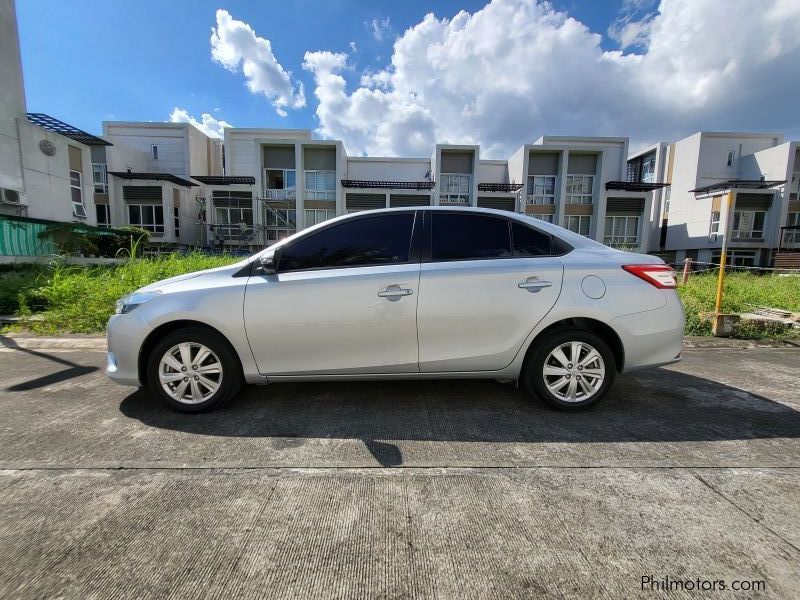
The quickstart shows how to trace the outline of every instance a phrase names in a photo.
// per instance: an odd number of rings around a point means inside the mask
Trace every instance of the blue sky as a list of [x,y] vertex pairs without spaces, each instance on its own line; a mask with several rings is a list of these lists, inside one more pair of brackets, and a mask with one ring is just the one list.
[[[250,126],[316,128],[313,103],[281,119],[263,98],[247,93],[242,80],[211,61],[209,39],[217,8],[226,8],[234,18],[248,22],[258,34],[271,40],[274,53],[284,67],[305,82],[306,90],[313,87],[312,76],[301,67],[305,50],[350,51],[349,42],[354,41],[359,49],[354,55],[357,68],[382,68],[391,57],[393,37],[421,20],[428,11],[440,17],[451,17],[461,10],[472,12],[487,4],[483,1],[429,1],[375,2],[339,0],[307,0],[252,2],[211,2],[192,0],[137,0],[133,2],[113,2],[46,0],[18,0],[17,10],[28,110],[51,113],[75,126],[97,133],[102,120],[167,120],[174,106],[181,106],[194,115],[219,109],[216,114],[237,126]],[[555,2],[598,32],[605,32],[619,10],[620,1],[588,1]],[[389,18],[389,28],[380,41],[372,34],[371,21]]]
[[[620,0],[566,0],[538,6],[534,0],[459,1],[354,2],[350,0],[233,2],[187,0],[119,2],[16,0],[28,109],[50,114],[91,132],[99,132],[102,120],[168,120],[176,106],[198,120],[204,112],[239,127],[295,127],[315,129],[319,135],[343,138],[350,153],[424,153],[430,141],[480,142],[500,157],[513,147],[547,133],[627,135],[641,144],[686,134],[697,128],[757,129],[799,134],[793,102],[756,114],[767,95],[749,89],[733,100],[730,93],[754,78],[787,97],[800,91],[797,65],[800,16],[794,2],[779,6],[786,21],[777,31],[773,20],[755,15],[774,0],[733,0],[722,14],[712,0]],[[211,27],[218,27],[218,9],[225,9],[232,20],[267,41],[292,86],[304,85],[305,106],[289,107],[280,117],[267,89],[253,94],[240,67],[225,68],[211,57]],[[760,44],[754,51],[747,43],[730,44],[729,37],[739,30]],[[462,9],[471,14],[457,24],[448,21]],[[407,67],[388,68],[393,56]],[[377,73],[382,77],[366,83],[361,76]],[[422,23],[430,11],[437,19]],[[619,35],[608,33],[616,25]]]

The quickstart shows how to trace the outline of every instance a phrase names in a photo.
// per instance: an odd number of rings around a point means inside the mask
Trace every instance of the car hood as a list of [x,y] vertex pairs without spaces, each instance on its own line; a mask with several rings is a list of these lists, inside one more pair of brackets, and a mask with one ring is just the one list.
[[250,259],[234,264],[185,274],[180,275],[158,281],[138,289],[135,293],[155,291],[155,290],[164,291],[174,284],[197,278],[211,276],[226,272],[234,273],[245,265]]

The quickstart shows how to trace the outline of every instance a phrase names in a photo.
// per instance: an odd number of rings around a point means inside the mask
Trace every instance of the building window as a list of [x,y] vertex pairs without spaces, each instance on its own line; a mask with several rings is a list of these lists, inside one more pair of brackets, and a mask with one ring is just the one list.
[[554,215],[552,214],[530,214],[532,215],[527,215],[536,219],[544,221],[550,223],[554,223]]
[[664,196],[664,214],[666,215],[669,213],[671,204],[670,200],[671,196],[671,186],[665,187]]
[[656,159],[655,155],[651,155],[643,160],[642,169],[641,182],[651,183],[656,181]]
[[154,144],[151,147],[152,156],[153,160],[158,160],[159,157],[158,146]]
[[304,172],[305,182],[305,192],[304,196],[306,199],[319,200],[335,200],[336,196],[336,172],[332,170],[307,170]]
[[571,231],[587,237],[590,235],[591,216],[585,215],[569,215],[564,217],[564,226]]
[[[726,264],[730,266],[751,267],[755,266],[756,256],[756,250],[729,250],[726,254]],[[714,251],[711,258],[711,262],[718,265],[720,263],[721,251]]]
[[441,173],[440,190],[439,198],[441,202],[446,202],[460,204],[469,204],[471,196],[471,174]]
[[270,200],[295,200],[296,196],[296,170],[292,169],[264,169],[264,180],[266,185],[264,197]]
[[278,208],[274,208],[270,206],[265,206],[264,219],[266,230],[267,243],[271,244],[281,240],[293,234],[296,230],[296,213],[294,209]]
[[95,204],[96,211],[97,223],[98,227],[107,228],[111,226],[110,211],[110,205],[106,204]]
[[83,200],[82,179],[81,173],[77,171],[70,171],[70,186],[72,206],[73,215],[82,218],[86,218],[87,216]]
[[180,237],[180,209],[176,205],[173,209],[173,217],[174,235],[176,238]]
[[592,204],[593,200],[593,193],[594,175],[567,175],[566,182],[566,202],[569,204]]
[[790,188],[790,200],[797,201],[800,197],[800,172],[794,172],[791,179]]
[[608,215],[605,220],[604,244],[613,247],[634,247],[639,245],[639,226],[640,218],[636,216]]
[[305,224],[307,227],[312,226],[333,218],[336,216],[336,209],[305,209]]
[[766,212],[760,211],[734,211],[732,239],[763,239],[764,227]]
[[730,167],[734,166],[735,158],[735,151],[731,150],[729,150],[727,154],[726,162],[726,166]]
[[[784,237],[784,243],[794,245],[800,243],[800,230],[787,230]],[[787,214],[787,219],[786,226],[800,226],[800,212],[791,212]]]
[[556,176],[529,176],[527,188],[527,204],[551,205],[555,204]]
[[143,229],[159,236],[164,234],[164,220],[163,207],[160,205],[146,204],[129,204],[128,209],[129,225]]
[[108,186],[107,163],[93,163],[92,166],[94,189],[96,193],[108,194]]
[[720,211],[713,211],[711,214],[709,233],[708,237],[709,241],[716,241],[719,233],[720,219],[721,215]]

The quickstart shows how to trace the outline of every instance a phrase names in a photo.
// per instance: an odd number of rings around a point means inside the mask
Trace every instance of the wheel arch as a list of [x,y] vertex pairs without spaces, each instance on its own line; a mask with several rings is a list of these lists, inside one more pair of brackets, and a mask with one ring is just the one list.
[[143,386],[147,386],[147,362],[151,353],[160,339],[164,336],[175,331],[186,328],[191,327],[204,329],[219,336],[228,346],[234,357],[235,357],[240,369],[242,369],[242,360],[234,346],[224,334],[216,328],[204,322],[188,319],[181,319],[164,323],[155,328],[147,335],[140,348],[137,367],[139,380]]
[[587,317],[570,317],[561,319],[550,324],[535,335],[530,342],[525,355],[526,359],[535,348],[535,344],[537,340],[557,330],[570,329],[579,329],[591,332],[607,343],[614,357],[616,371],[620,373],[624,370],[625,356],[624,346],[620,337],[612,327],[599,320]]

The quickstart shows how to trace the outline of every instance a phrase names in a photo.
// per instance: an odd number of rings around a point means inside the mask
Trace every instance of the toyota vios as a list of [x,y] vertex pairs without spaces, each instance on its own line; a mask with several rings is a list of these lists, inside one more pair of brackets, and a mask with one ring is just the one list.
[[120,300],[108,326],[107,376],[124,385],[147,386],[173,409],[192,413],[216,407],[236,394],[243,383],[320,380],[440,378],[485,378],[519,382],[527,392],[558,408],[575,411],[593,405],[606,394],[617,373],[672,363],[680,359],[684,316],[672,270],[657,257],[614,250],[559,227],[520,214],[485,209],[428,207],[416,209],[388,209],[347,215],[310,227],[237,264],[158,281]]

